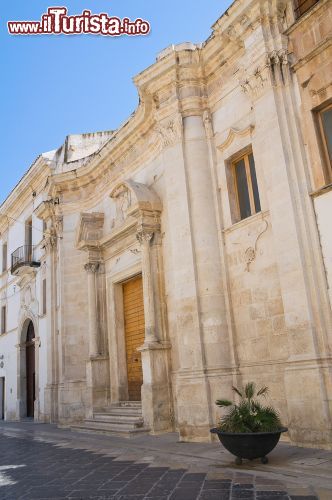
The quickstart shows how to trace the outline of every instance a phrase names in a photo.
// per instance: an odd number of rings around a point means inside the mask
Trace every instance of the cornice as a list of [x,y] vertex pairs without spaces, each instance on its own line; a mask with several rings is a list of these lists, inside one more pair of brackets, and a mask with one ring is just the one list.
[[31,201],[32,193],[35,192],[37,196],[44,190],[47,179],[51,173],[51,169],[49,164],[43,156],[39,156],[9,195],[0,207],[0,234],[6,230],[14,221],[10,218],[17,219]]
[[[229,73],[232,66],[236,64],[250,48],[246,48],[246,39],[259,24],[265,24],[263,44],[276,33],[275,26],[282,18],[287,0],[236,0],[231,6],[212,27],[212,34],[204,44],[186,43],[170,47],[161,52],[157,58],[156,62],[137,75],[134,79],[139,95],[139,104],[136,110],[96,153],[92,154],[79,168],[63,173],[53,174],[48,166],[45,180],[48,175],[47,194],[53,198],[63,196],[63,207],[65,211],[73,207],[78,203],[85,205],[96,200],[125,175],[129,176],[147,160],[157,157],[163,149],[173,144],[175,134],[170,124],[176,129],[181,127],[176,124],[178,116],[182,117],[204,112],[209,102],[207,82],[217,85],[220,80],[215,79],[223,78],[224,70]],[[30,177],[27,173],[11,196],[9,204],[17,209],[23,201],[13,203],[25,191],[27,183],[38,178],[35,173]],[[71,192],[76,194],[71,197],[67,194]],[[44,174],[39,178],[44,181]],[[84,194],[79,192],[84,189]]]
[[311,60],[319,55],[324,51],[328,49],[332,44],[332,35],[328,36],[322,40],[314,47],[304,56],[298,60],[293,64],[292,65],[292,70],[297,71]]

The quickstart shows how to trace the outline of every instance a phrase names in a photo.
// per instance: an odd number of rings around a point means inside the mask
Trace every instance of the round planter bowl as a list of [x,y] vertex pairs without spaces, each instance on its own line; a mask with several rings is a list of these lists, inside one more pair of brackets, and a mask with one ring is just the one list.
[[241,464],[243,458],[251,460],[258,458],[260,458],[262,463],[267,463],[268,461],[266,455],[274,449],[280,438],[281,433],[286,432],[288,428],[282,428],[278,431],[272,432],[242,433],[236,433],[224,432],[214,427],[210,432],[218,435],[220,441],[225,448],[231,453],[237,457],[235,462],[239,465]]

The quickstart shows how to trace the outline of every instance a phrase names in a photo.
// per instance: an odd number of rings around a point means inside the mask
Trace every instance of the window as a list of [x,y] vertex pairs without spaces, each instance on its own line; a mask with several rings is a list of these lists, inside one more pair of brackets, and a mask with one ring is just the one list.
[[7,242],[4,242],[2,248],[2,272],[5,272],[7,269],[7,250],[8,252]]
[[295,0],[295,10],[296,18],[298,18],[304,14],[306,12],[315,4],[319,1],[317,0]]
[[1,334],[3,334],[5,333],[7,328],[6,325],[6,306],[2,306],[1,309]]
[[319,130],[324,158],[324,162],[326,166],[326,171],[327,177],[330,182],[332,175],[332,103],[326,106],[318,112],[318,116]]
[[43,279],[42,284],[42,298],[43,302],[42,303],[43,305],[42,310],[42,314],[45,315],[47,310],[46,305],[47,296],[46,293],[46,279]]
[[256,175],[254,158],[252,152],[250,152],[232,162],[232,172],[235,191],[236,220],[241,220],[261,211],[260,201]]
[[32,218],[29,218],[25,223],[25,245],[32,247]]

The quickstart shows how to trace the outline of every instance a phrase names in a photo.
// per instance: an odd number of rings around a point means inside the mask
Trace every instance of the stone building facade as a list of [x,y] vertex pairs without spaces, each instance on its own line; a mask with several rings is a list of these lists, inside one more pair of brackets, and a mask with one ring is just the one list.
[[219,414],[214,402],[219,397],[232,397],[231,387],[251,380],[270,387],[270,400],[279,410],[293,444],[329,447],[332,441],[332,337],[331,292],[332,269],[331,188],[331,24],[332,9],[329,0],[297,2],[282,0],[236,0],[214,25],[209,39],[201,45],[185,43],[167,48],[158,55],[155,63],[134,78],[141,101],[135,113],[116,131],[68,137],[60,149],[41,155],[1,206],[0,227],[2,245],[0,371],[4,416],[7,420],[31,416],[40,421],[94,430],[157,433],[177,430],[182,440],[207,441]]

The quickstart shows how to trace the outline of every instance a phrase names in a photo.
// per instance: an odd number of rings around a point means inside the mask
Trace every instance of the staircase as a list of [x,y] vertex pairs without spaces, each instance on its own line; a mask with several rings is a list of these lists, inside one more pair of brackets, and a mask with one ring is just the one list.
[[71,429],[75,431],[82,432],[98,433],[112,435],[118,435],[124,437],[132,437],[142,433],[148,433],[149,429],[145,427],[142,415],[142,407],[140,401],[130,401],[126,402],[120,402],[112,405],[102,411],[94,413],[93,419],[86,419],[83,423],[72,425]]

